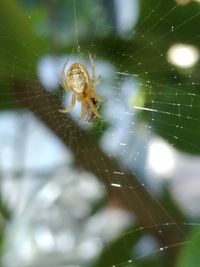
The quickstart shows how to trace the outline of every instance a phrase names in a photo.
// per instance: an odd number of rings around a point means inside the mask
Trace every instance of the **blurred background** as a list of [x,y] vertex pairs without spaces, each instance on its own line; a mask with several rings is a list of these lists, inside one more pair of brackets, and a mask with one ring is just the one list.
[[[108,266],[139,267],[153,266],[158,267],[196,267],[200,265],[199,247],[200,243],[200,155],[200,63],[199,59],[200,47],[200,0],[125,0],[67,0],[0,0],[0,222],[0,263],[1,267],[35,266],[104,267]],[[62,64],[68,59],[67,67],[76,62],[83,63],[91,74],[90,54],[93,58],[96,70],[96,77],[100,82],[96,89],[98,94],[105,99],[99,110],[103,118],[94,120],[91,124],[85,123],[80,117],[80,105],[79,102],[69,114],[62,114],[58,110],[69,105],[71,100],[71,92],[65,93],[60,85]]]

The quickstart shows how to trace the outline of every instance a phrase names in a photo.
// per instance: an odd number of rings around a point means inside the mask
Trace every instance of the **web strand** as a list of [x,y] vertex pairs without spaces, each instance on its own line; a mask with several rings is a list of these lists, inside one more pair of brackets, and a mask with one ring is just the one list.
[[75,31],[76,45],[77,51],[79,55],[80,53],[80,47],[78,33],[77,21],[76,6],[76,0],[73,0],[74,15],[74,23]]

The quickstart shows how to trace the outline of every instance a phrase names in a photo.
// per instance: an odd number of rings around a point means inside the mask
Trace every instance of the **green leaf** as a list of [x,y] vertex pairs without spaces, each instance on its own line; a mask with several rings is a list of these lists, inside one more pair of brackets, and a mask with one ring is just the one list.
[[37,35],[34,34],[32,27],[33,27],[32,22],[29,18],[27,11],[15,0],[0,0],[0,30],[1,34],[0,51],[1,55],[0,62],[0,70],[10,79],[14,75],[15,77],[19,75],[22,77],[24,77],[32,73],[33,76],[32,70],[35,70],[36,63],[41,53],[44,49],[44,45]]
[[199,251],[200,243],[200,227],[199,227],[197,228],[196,228],[188,238],[189,242],[187,245],[182,248],[180,255],[177,262],[176,267],[199,267],[200,265],[200,255]]
[[0,35],[1,39],[0,44],[0,91],[1,89],[0,108],[5,109],[16,107],[16,101],[12,98],[14,94],[9,94],[9,89],[12,84],[13,79],[17,79],[19,78],[26,79],[27,82],[30,78],[30,77],[35,78],[36,72],[36,65],[39,57],[45,49],[44,43],[34,34],[32,27],[32,22],[29,17],[25,9],[20,5],[18,1],[10,0],[0,0]]

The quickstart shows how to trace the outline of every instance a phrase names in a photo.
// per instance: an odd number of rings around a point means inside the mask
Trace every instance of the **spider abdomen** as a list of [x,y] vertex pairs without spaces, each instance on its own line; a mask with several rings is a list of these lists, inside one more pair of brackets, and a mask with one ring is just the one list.
[[76,92],[77,93],[83,93],[83,92],[87,86],[88,82],[88,79],[87,74],[81,65],[81,64],[74,63],[70,68],[68,72],[68,81],[70,89]]

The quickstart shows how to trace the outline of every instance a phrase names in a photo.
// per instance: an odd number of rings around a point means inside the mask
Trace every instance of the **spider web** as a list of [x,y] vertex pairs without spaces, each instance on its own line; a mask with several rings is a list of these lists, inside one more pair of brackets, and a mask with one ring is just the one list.
[[[12,24],[6,30],[2,21],[0,39],[11,47],[11,43],[16,42],[16,51],[1,49],[1,60],[8,72],[1,71],[2,109],[25,106],[26,111],[20,109],[12,114],[18,118],[17,129],[17,141],[19,149],[24,145],[22,128],[39,136],[42,125],[27,110],[31,110],[35,114],[69,146],[67,152],[59,142],[59,156],[53,157],[48,164],[34,165],[34,154],[37,158],[37,147],[31,147],[32,161],[26,164],[25,175],[21,171],[25,155],[9,167],[5,159],[5,177],[15,175],[24,177],[29,173],[33,177],[51,176],[51,181],[46,180],[39,184],[45,185],[42,190],[35,186],[30,198],[30,207],[26,202],[21,208],[19,215],[26,213],[28,206],[31,210],[27,217],[33,219],[39,210],[46,211],[49,220],[51,212],[50,207],[40,206],[49,191],[51,196],[48,203],[56,201],[62,187],[62,196],[70,194],[66,188],[77,188],[70,191],[84,194],[71,202],[69,197],[59,202],[62,212],[61,217],[65,218],[64,210],[67,202],[68,210],[74,209],[75,204],[84,209],[83,201],[91,206],[93,202],[98,203],[106,194],[113,213],[104,210],[88,219],[87,211],[81,219],[73,215],[79,229],[74,229],[69,222],[63,223],[60,228],[71,230],[80,234],[75,238],[80,239],[81,230],[89,236],[88,241],[78,246],[84,251],[94,251],[88,257],[76,252],[74,237],[66,234],[69,239],[59,239],[60,243],[73,245],[66,247],[58,246],[59,257],[48,258],[55,247],[48,231],[40,228],[37,238],[46,250],[39,260],[23,262],[23,255],[28,255],[33,249],[29,247],[20,255],[14,254],[17,260],[22,260],[16,263],[9,260],[10,254],[5,257],[5,266],[16,266],[19,262],[23,265],[54,265],[81,266],[94,263],[94,259],[103,253],[106,266],[143,266],[149,262],[156,265],[167,256],[169,264],[172,253],[193,240],[186,240],[186,227],[190,230],[199,223],[192,216],[199,216],[199,209],[193,200],[198,197],[199,192],[193,191],[184,197],[183,191],[197,184],[199,159],[199,92],[198,62],[191,67],[183,68],[172,64],[169,50],[175,43],[198,46],[199,34],[191,34],[191,27],[196,20],[198,26],[200,14],[199,4],[195,2],[171,1],[169,6],[162,1],[152,1],[148,3],[144,1],[126,1],[135,5],[135,21],[129,22],[127,30],[121,29],[118,1],[107,3],[89,0],[84,2],[72,1],[65,6],[49,3],[49,21],[51,28],[37,18],[37,2],[24,1],[22,6],[26,22],[31,28],[35,28],[34,37],[26,38],[24,32],[16,33]],[[61,69],[67,57],[69,66],[76,61],[84,64],[91,74],[89,55],[92,55],[96,69],[96,77],[100,76],[100,83],[97,87],[97,94],[105,99],[99,110],[103,118],[87,125],[80,117],[80,104],[78,103],[69,115],[59,114],[58,109],[70,105],[71,94],[65,94],[59,86]],[[169,193],[177,204],[177,209],[165,204],[160,196],[166,190],[166,201]],[[14,119],[8,124],[6,114],[2,113],[2,120],[6,127],[10,128]],[[28,46],[39,39],[39,47],[32,47],[31,54]],[[97,193],[98,197],[93,196],[89,199],[89,187]],[[132,216],[127,212],[120,210],[124,206],[130,208]],[[98,234],[94,224],[104,225]],[[65,182],[57,176],[64,176],[67,164],[67,174]],[[82,173],[74,170],[73,165],[75,161]],[[184,18],[175,19],[180,9]],[[78,221],[82,219],[89,220],[85,226]],[[16,229],[16,224],[8,235],[12,236]],[[6,174],[10,169],[14,170],[14,175]],[[44,140],[38,140],[35,146],[39,146]],[[50,151],[44,146],[49,154],[54,154],[56,150]],[[119,259],[116,252],[124,251]],[[192,177],[190,185],[188,181],[188,173]],[[64,14],[67,6],[71,12]],[[47,12],[45,4],[41,12]],[[55,19],[60,16],[59,25]],[[18,78],[23,76],[23,84]],[[118,226],[114,220],[122,222]],[[65,52],[57,53],[58,48]],[[49,143],[56,141],[51,137]],[[122,198],[126,204],[119,203]],[[21,190],[18,183],[18,195]],[[180,219],[175,213],[180,212]],[[42,156],[47,157],[44,150]],[[21,225],[27,227],[26,222]],[[189,9],[190,16],[186,15]],[[133,248],[130,254],[131,243]],[[172,239],[167,236],[174,235]],[[47,242],[42,243],[41,238]],[[190,219],[185,219],[186,214]],[[12,204],[15,211],[16,206]],[[32,74],[37,73],[37,77]]]

